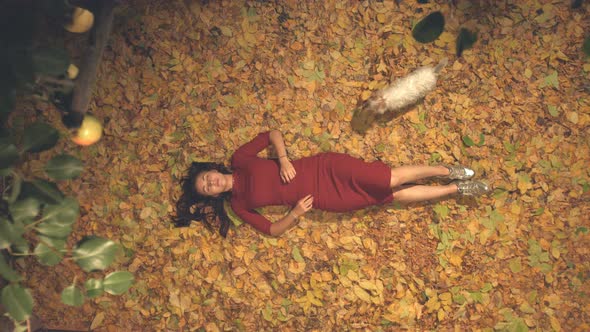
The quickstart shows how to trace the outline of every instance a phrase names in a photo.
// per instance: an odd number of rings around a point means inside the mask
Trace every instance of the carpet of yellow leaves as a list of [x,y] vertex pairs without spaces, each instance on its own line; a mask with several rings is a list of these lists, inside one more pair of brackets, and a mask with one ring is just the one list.
[[[81,309],[59,305],[59,292],[76,272],[67,262],[49,273],[42,268],[29,274],[29,283],[49,286],[36,295],[38,312],[48,326],[91,327],[99,331],[290,331],[490,330],[524,331],[528,329],[567,331],[590,330],[589,280],[590,146],[590,66],[580,49],[585,35],[590,31],[590,8],[571,10],[564,1],[457,1],[457,8],[441,0],[423,5],[410,1],[314,1],[165,1],[137,0],[119,7],[109,48],[104,53],[91,112],[107,121],[103,141],[79,152],[88,167],[82,178],[67,185],[79,198],[83,212],[75,234],[97,233],[122,243],[118,265],[134,273],[137,281],[128,294],[118,297],[106,295],[87,302]],[[176,230],[170,224],[182,174],[191,161],[227,162],[235,149],[263,130],[278,129],[284,133],[290,154],[294,159],[329,149],[394,165],[447,163],[469,165],[495,188],[493,196],[477,199],[460,198],[407,207],[391,206],[339,215],[315,211],[305,216],[299,226],[280,238],[266,238],[245,225],[231,230],[226,240],[198,225]],[[445,56],[451,60],[439,79],[438,88],[422,103],[398,119],[380,122],[361,136],[351,130],[349,122],[358,99],[423,65],[436,63]],[[447,21],[444,34],[433,44],[419,44],[411,38],[411,25],[433,10],[441,10]],[[478,42],[460,58],[455,58],[455,37],[462,26],[478,32]],[[270,217],[279,217],[285,209],[266,209]]]

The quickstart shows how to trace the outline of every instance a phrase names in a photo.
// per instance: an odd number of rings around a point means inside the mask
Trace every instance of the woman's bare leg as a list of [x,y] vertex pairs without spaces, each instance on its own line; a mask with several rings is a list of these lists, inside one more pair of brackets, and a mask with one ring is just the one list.
[[399,166],[401,167],[391,168],[391,180],[390,184],[391,188],[394,188],[409,182],[412,182],[421,179],[436,176],[445,176],[449,175],[449,169],[444,166]]
[[450,195],[458,193],[458,188],[456,184],[452,183],[451,184],[438,186],[413,185],[405,186],[400,186],[393,190],[393,200],[404,203],[420,202],[423,201],[440,198]]

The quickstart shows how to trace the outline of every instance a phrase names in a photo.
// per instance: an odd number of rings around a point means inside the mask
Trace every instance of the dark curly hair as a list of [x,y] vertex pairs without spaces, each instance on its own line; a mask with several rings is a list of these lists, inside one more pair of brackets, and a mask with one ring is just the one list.
[[195,181],[198,175],[203,172],[212,170],[216,170],[224,174],[232,174],[228,168],[221,164],[210,162],[193,162],[188,171],[188,175],[181,180],[182,190],[182,194],[176,204],[176,216],[172,219],[176,227],[186,227],[190,225],[192,221],[199,221],[205,224],[208,229],[213,230],[215,224],[219,224],[219,233],[224,237],[226,237],[231,222],[226,213],[224,207],[224,200],[231,198],[231,192],[225,192],[216,197],[201,195],[195,190]]

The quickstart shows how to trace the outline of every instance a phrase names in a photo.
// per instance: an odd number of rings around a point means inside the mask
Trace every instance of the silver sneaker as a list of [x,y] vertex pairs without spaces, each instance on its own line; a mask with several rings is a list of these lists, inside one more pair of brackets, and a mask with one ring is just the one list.
[[476,181],[468,180],[466,181],[458,181],[454,182],[457,186],[459,194],[467,196],[477,196],[485,194],[491,191],[490,187],[485,183],[481,181]]
[[463,166],[456,166],[442,165],[445,167],[449,170],[449,174],[445,178],[456,180],[467,180],[471,178],[476,174],[473,170]]

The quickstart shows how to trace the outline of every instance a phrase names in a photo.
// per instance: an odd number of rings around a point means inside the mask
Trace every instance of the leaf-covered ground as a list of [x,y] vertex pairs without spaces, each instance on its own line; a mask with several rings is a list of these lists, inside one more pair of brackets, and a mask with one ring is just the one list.
[[[196,330],[268,331],[389,330],[504,330],[581,331],[590,329],[589,279],[590,149],[590,63],[581,50],[584,38],[590,31],[589,6],[571,10],[568,1],[458,1],[456,8],[441,0],[422,5],[412,1],[328,1],[141,1],[126,3],[118,9],[111,41],[102,61],[91,111],[105,121],[106,136],[95,146],[80,149],[66,142],[62,148],[79,153],[87,167],[82,178],[63,186],[78,196],[83,210],[73,241],[89,233],[110,237],[123,245],[117,266],[134,272],[137,282],[126,296],[101,296],[76,309],[59,304],[59,292],[77,275],[79,281],[90,277],[66,262],[55,269],[38,268],[27,275],[30,284],[36,286],[37,311],[49,326],[88,327],[109,331]],[[191,161],[227,162],[233,151],[261,131],[276,128],[284,133],[290,154],[294,159],[329,149],[394,165],[451,163],[469,165],[495,188],[493,196],[476,199],[454,199],[406,207],[394,205],[347,214],[309,213],[298,226],[278,239],[265,237],[247,226],[234,227],[226,240],[198,225],[174,230],[169,223],[180,190],[178,181]],[[377,124],[363,136],[351,131],[350,120],[358,99],[423,65],[436,63],[445,56],[450,59],[435,90],[419,105],[402,117]],[[436,9],[446,16],[445,32],[432,44],[419,44],[410,37],[412,24]],[[478,32],[478,42],[460,58],[455,57],[455,40],[461,26]],[[267,209],[267,214],[277,219],[286,209]]]

